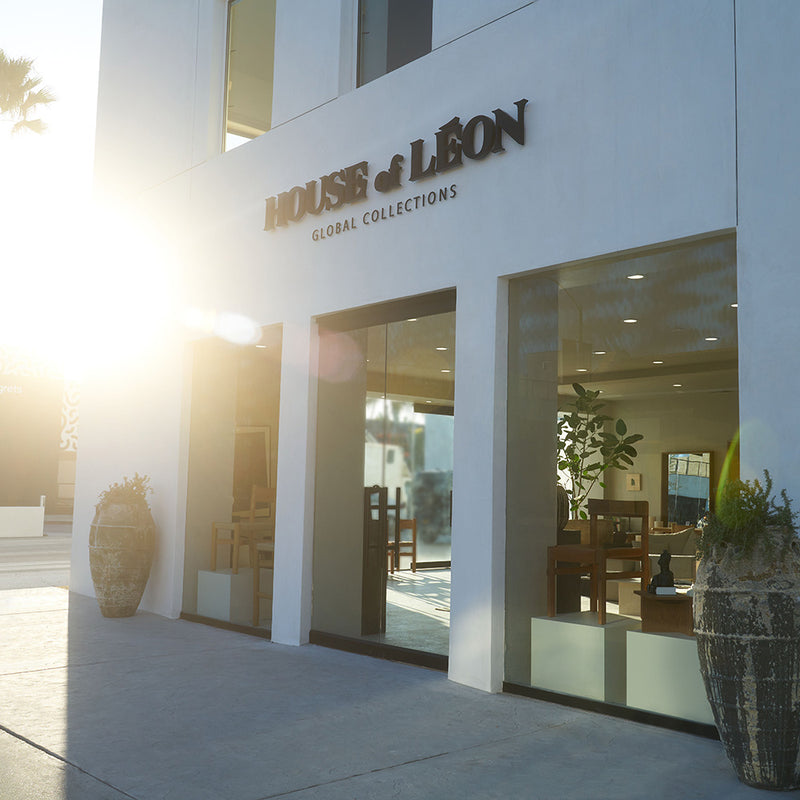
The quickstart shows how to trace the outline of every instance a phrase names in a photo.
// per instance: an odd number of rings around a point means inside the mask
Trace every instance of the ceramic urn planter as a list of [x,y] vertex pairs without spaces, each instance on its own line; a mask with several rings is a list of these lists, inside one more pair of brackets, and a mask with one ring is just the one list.
[[135,614],[147,583],[153,558],[155,539],[155,527],[151,513],[145,502],[111,502],[98,505],[90,530],[89,554],[91,574],[99,607],[104,617],[129,617]]
[[768,530],[750,554],[736,558],[734,547],[716,548],[701,560],[694,589],[694,623],[701,670],[717,727],[728,757],[742,782],[755,787],[784,790],[800,787],[800,600],[800,546],[795,539],[783,554],[779,545],[780,529]]

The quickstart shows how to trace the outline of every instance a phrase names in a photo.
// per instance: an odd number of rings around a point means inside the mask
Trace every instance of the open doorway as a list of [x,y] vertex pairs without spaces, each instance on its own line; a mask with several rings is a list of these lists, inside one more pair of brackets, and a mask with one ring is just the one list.
[[313,628],[318,631],[446,657],[449,646],[451,515],[452,501],[455,345],[455,311],[423,314],[408,304],[401,309],[389,309],[389,315],[402,317],[341,331],[324,330],[321,337],[314,576]]

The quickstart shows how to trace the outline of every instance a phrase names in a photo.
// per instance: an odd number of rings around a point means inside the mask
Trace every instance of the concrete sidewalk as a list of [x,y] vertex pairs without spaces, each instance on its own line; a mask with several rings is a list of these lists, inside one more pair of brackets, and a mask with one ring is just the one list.
[[295,800],[529,798],[559,799],[752,798],[774,795],[743,786],[736,779],[718,742],[511,695],[490,695],[454,684],[441,673],[313,646],[292,648],[231,632],[142,613],[128,619],[105,620],[93,600],[52,588],[0,591],[0,800],[252,800],[290,796]]

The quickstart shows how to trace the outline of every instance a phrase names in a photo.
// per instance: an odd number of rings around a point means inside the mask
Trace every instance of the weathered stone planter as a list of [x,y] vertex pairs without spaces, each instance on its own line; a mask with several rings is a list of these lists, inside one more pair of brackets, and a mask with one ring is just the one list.
[[129,617],[135,614],[148,580],[154,551],[155,537],[155,526],[149,509],[146,504],[109,503],[98,507],[90,529],[89,555],[91,573],[97,599],[101,612],[106,617]]
[[757,544],[751,556],[735,559],[729,547],[703,558],[698,569],[694,592],[694,623],[701,670],[718,730],[727,754],[741,781],[752,786],[771,789],[790,789],[800,786],[800,545],[795,541],[784,556],[779,557],[778,536],[773,528],[765,537],[776,542],[772,553],[763,541]]

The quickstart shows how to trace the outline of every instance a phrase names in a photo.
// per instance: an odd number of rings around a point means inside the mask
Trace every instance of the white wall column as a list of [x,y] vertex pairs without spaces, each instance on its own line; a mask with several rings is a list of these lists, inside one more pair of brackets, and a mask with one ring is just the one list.
[[272,638],[274,642],[297,645],[308,642],[311,618],[316,418],[317,405],[315,367],[317,360],[318,337],[316,324],[306,321],[285,323],[283,331],[280,412],[278,454],[275,555],[273,593]]
[[505,524],[507,310],[508,282],[489,279],[469,281],[457,287],[452,563],[452,580],[449,677],[454,681],[486,691],[500,691],[502,687],[504,646]]
[[798,384],[796,369],[797,344],[800,339],[800,271],[798,265],[800,242],[798,186],[800,182],[800,151],[797,146],[797,132],[800,127],[800,54],[797,44],[800,33],[800,21],[795,0],[736,0],[738,217],[737,258],[738,265],[741,464],[743,478],[760,477],[764,467],[770,470],[777,489],[784,487],[796,503],[800,498],[800,477],[797,454],[799,441],[795,400]]

